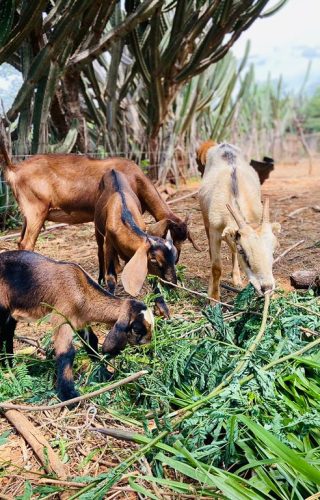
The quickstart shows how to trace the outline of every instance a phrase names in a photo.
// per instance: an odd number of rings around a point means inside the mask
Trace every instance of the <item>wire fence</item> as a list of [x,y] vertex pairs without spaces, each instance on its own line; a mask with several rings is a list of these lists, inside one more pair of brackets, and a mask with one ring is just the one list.
[[[75,153],[75,155],[84,156],[88,156],[95,159],[106,159],[114,157],[125,157],[134,161],[139,164],[145,174],[149,174],[152,179],[158,179],[162,169],[163,178],[168,182],[171,182],[179,186],[191,179],[197,180],[201,178],[195,160],[195,148],[189,152],[184,151],[180,148],[174,152],[166,150],[158,151],[158,157],[161,161],[157,163],[151,164],[148,158],[150,158],[150,152],[146,150],[132,151],[130,155],[124,151],[117,151],[109,153],[103,151],[91,152],[86,155],[79,153]],[[0,230],[15,227],[21,223],[21,216],[16,202],[10,188],[4,179],[3,172],[0,170]],[[277,164],[277,161],[295,163],[306,156],[300,138],[294,135],[287,134],[284,138],[280,138],[273,146],[273,156]],[[320,133],[305,134],[305,141],[314,159],[320,159]],[[251,149],[246,152],[246,144],[238,144],[247,155],[248,159],[253,158],[259,160],[262,153]],[[12,157],[14,164],[31,158],[36,155],[26,154],[14,154]]]
[[[5,180],[3,170],[0,170],[0,231],[4,231],[18,226],[22,224],[22,217],[10,187]],[[184,159],[180,158],[175,158],[175,171],[170,171],[166,172],[166,181],[180,185],[187,182],[187,180],[200,178],[200,174],[195,167],[190,168],[190,164],[189,157]],[[152,179],[157,179],[157,174],[163,166],[160,163],[150,164],[148,160],[137,161],[135,156],[134,160],[138,163],[145,174],[150,175]],[[118,151],[112,154],[99,152],[85,154],[75,153],[76,156],[84,156],[101,160],[116,157],[127,157],[124,152]],[[29,154],[13,154],[12,159],[13,163],[19,163],[25,160],[30,159],[36,155]],[[146,157],[146,151],[140,151],[140,157]],[[167,151],[163,151],[162,159],[167,153]]]

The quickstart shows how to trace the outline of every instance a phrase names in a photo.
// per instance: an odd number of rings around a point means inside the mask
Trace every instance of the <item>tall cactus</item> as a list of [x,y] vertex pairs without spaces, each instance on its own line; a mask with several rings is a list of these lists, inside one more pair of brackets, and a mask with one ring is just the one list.
[[[74,148],[85,151],[89,140],[99,147],[113,151],[119,148],[126,152],[138,150],[147,145],[151,153],[151,161],[156,164],[161,136],[166,143],[165,125],[175,136],[179,133],[184,136],[194,123],[194,114],[207,109],[212,96],[202,92],[202,86],[209,84],[215,91],[220,88],[219,113],[214,132],[218,134],[230,124],[236,105],[230,108],[229,101],[239,75],[234,72],[226,75],[216,67],[212,81],[209,73],[202,76],[209,67],[221,61],[219,68],[228,67],[228,57],[223,63],[223,58],[243,31],[262,13],[270,0],[173,0],[109,0],[0,0],[8,15],[0,18],[1,37],[0,62],[9,61],[24,72],[24,82],[7,114],[11,122],[18,120],[19,140],[15,148],[24,153],[32,133],[32,152],[38,152],[46,150],[46,143],[61,142],[66,137],[71,124],[78,123],[78,135]],[[192,104],[178,124],[171,122],[177,97],[183,86],[191,84]],[[29,47],[28,64],[23,63],[24,47]],[[281,0],[274,8],[279,9],[286,0]],[[194,88],[201,97],[194,98]],[[91,122],[86,129],[85,120]]]
[[0,47],[4,45],[9,36],[11,30],[13,19],[15,8],[15,4],[14,0],[1,0],[0,5]]
[[[106,2],[102,0],[38,0],[0,0],[0,62],[7,61],[12,63],[20,70],[26,67],[23,62],[23,46],[29,43],[33,50],[29,53],[30,59],[27,72],[24,72],[24,81],[11,107],[7,112],[8,119],[13,123],[19,116],[19,139],[16,150],[25,151],[31,131],[31,122],[33,125],[32,152],[38,152],[44,149],[50,127],[49,119],[52,103],[61,108],[53,113],[54,136],[57,132],[60,138],[65,136],[66,130],[58,130],[63,121],[59,119],[64,115],[69,117],[65,125],[69,126],[74,117],[72,106],[68,99],[68,89],[64,81],[64,73],[71,72],[89,71],[93,61],[120,39],[127,34],[142,21],[146,20],[158,5],[163,4],[164,0],[143,0],[136,12],[122,19],[118,18],[113,25],[108,24],[115,8],[120,9],[117,0]],[[79,137],[82,138],[83,119],[79,119]],[[81,91],[81,78],[79,77],[77,90],[78,98]],[[78,148],[84,147],[80,140]],[[80,115],[80,105],[76,114]],[[30,119],[34,108],[33,120]]]
[[[252,73],[250,69],[239,85],[238,92],[234,92],[236,83],[240,81],[249,53],[249,44],[247,44],[244,56],[238,67],[234,56],[230,52],[220,61],[210,67],[200,75],[194,76],[179,93],[173,104],[174,113],[174,125],[171,136],[171,143],[175,146],[179,145],[182,149],[191,153],[189,159],[191,169],[195,169],[194,154],[197,141],[202,138],[212,138],[218,141],[225,139],[228,133],[229,127],[237,107],[241,101],[252,77]],[[160,180],[164,181],[168,168],[175,169],[175,160],[173,152],[169,155],[166,147],[166,158],[161,165],[159,174]],[[177,168],[174,174],[178,175]]]
[[281,76],[276,83],[272,82],[269,77],[265,83],[257,84],[252,76],[250,84],[246,86],[246,93],[245,98],[241,100],[237,115],[237,119],[232,124],[231,129],[235,129],[239,142],[250,156],[254,156],[261,157],[265,155],[277,157],[281,152],[282,146],[282,138],[284,137],[286,130],[293,126],[296,114],[296,98],[291,95],[284,93]]
[[[156,10],[144,30],[144,39],[135,38],[131,34],[130,49],[137,62],[135,69],[144,80],[147,92],[149,122],[148,131],[153,162],[157,162],[157,151],[159,144],[159,133],[170,111],[171,105],[180,88],[193,77],[200,74],[210,66],[223,58],[240,35],[260,15],[269,0],[246,0],[242,2],[234,0],[223,0],[210,2],[194,0],[179,0]],[[129,15],[136,9],[136,2],[126,2]],[[230,82],[230,93],[232,85]]]
[[33,132],[32,147],[31,151],[33,154],[45,152],[48,144],[48,118],[51,104],[59,74],[59,68],[57,62],[51,62],[48,75],[42,77],[38,84],[35,99],[33,118]]

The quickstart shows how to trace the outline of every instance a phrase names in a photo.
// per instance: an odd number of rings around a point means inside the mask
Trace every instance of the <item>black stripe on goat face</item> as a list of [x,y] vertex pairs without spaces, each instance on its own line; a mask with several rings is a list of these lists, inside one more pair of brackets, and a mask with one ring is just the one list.
[[148,240],[152,243],[148,252],[148,272],[157,276],[176,285],[177,281],[175,265],[177,258],[177,251],[171,240],[165,240],[161,238],[153,237]]

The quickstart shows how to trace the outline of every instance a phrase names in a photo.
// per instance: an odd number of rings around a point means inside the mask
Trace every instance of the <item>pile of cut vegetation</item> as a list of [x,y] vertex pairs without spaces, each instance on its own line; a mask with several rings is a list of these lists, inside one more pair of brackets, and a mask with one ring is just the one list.
[[[100,412],[111,412],[122,422],[129,422],[141,429],[137,434],[130,430],[103,428],[103,433],[141,445],[130,453],[120,465],[96,477],[80,478],[88,484],[71,498],[102,498],[133,466],[141,472],[129,480],[131,488],[145,498],[161,498],[167,495],[176,498],[280,499],[305,499],[317,493],[320,487],[320,302],[311,291],[305,294],[291,293],[279,293],[271,298],[269,308],[263,300],[255,297],[253,289],[249,286],[237,296],[233,309],[223,312],[220,306],[203,308],[201,316],[176,317],[168,321],[158,320],[152,344],[138,348],[128,348],[112,362],[116,380],[145,368],[149,373],[134,382],[102,395],[95,400]],[[43,375],[32,375],[33,396],[23,400],[31,402],[49,397],[44,389]],[[34,371],[34,362],[20,361],[13,370],[18,378],[27,380]],[[0,373],[0,396],[2,400],[17,396],[5,377]],[[94,367],[90,376],[82,386],[82,392],[88,392],[101,386],[95,380],[96,372]],[[145,470],[138,460],[145,456],[151,467]]]

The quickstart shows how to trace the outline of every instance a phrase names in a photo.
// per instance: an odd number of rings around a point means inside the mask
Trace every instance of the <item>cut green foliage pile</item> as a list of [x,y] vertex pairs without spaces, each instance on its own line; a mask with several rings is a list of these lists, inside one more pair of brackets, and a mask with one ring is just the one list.
[[[71,498],[101,498],[141,456],[146,456],[153,470],[130,481],[131,487],[147,498],[159,498],[154,492],[181,494],[215,498],[240,499],[304,499],[320,491],[320,300],[310,292],[303,294],[278,294],[271,298],[266,329],[254,349],[250,348],[261,328],[264,299],[257,299],[250,285],[236,299],[233,310],[224,313],[219,306],[204,308],[202,317],[180,316],[167,321],[157,320],[155,335],[151,345],[138,348],[128,348],[113,361],[116,371],[115,380],[142,369],[147,369],[149,373],[135,382],[103,395],[96,399],[100,412],[106,411],[116,415],[120,420],[135,422],[141,429],[138,435],[128,432],[126,438],[143,446],[117,468],[90,480],[89,485]],[[7,378],[1,373],[0,399],[17,397],[21,400],[18,381],[24,381],[24,392],[28,395],[30,374],[35,372],[34,367],[35,360],[18,360],[10,375],[16,378],[16,388],[6,392]],[[92,374],[81,381],[82,390],[88,392],[97,387]],[[31,380],[42,396],[41,385],[49,381],[33,375]],[[75,368],[81,365],[81,354]],[[27,402],[35,401],[28,396]]]

